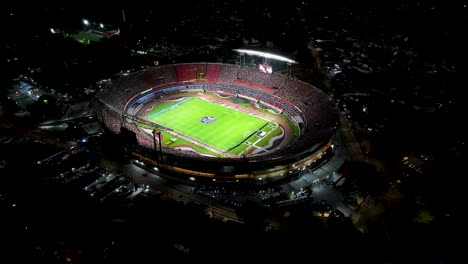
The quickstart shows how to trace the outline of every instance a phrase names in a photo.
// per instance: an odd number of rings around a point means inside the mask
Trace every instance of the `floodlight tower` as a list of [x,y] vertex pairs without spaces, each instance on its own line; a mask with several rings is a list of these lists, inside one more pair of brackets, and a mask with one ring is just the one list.
[[244,67],[242,66],[245,65],[245,54],[241,52],[240,51],[238,56],[239,58],[239,63],[240,67]]
[[[153,132],[153,136],[154,148],[157,154],[156,158],[158,166],[159,166],[159,162],[162,162],[163,160],[162,152],[161,137],[161,131],[154,129]],[[158,135],[159,146],[159,150],[158,152],[156,141],[156,135]]]
[[90,27],[90,23],[88,19],[82,19],[83,28],[84,30],[88,30]]
[[126,22],[126,17],[125,12],[122,8],[122,20],[125,25]]

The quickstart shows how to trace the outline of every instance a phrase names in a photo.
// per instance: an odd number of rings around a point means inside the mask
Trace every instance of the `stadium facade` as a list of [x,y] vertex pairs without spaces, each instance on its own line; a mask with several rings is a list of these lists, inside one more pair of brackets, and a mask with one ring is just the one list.
[[[311,85],[278,73],[269,74],[261,72],[257,69],[228,64],[210,63],[191,63],[160,66],[131,74],[114,81],[99,92],[93,101],[93,106],[97,116],[102,125],[115,135],[125,131],[135,135],[136,143],[129,148],[129,152],[139,165],[156,170],[161,175],[188,183],[229,182],[265,183],[293,177],[309,167],[318,166],[324,158],[331,155],[334,137],[338,124],[338,113],[335,102],[322,91]],[[205,94],[215,95],[221,98],[241,98],[250,102],[260,109],[285,118],[298,129],[294,131],[294,135],[266,151],[244,153],[240,155],[229,155],[222,157],[198,153],[192,149],[179,148],[166,145],[160,134],[171,129],[148,119],[138,114],[145,106],[166,98],[182,97]],[[215,122],[214,116],[203,117],[203,122]]]

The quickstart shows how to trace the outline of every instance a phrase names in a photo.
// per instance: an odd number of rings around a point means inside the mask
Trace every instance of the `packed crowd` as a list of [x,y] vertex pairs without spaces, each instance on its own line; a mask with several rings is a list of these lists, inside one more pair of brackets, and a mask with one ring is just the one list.
[[190,81],[200,81],[217,82],[217,77],[221,66],[220,64],[206,63],[194,64],[179,64],[175,65],[176,75],[177,73],[177,78],[179,82]]
[[122,109],[124,108],[126,102],[131,98],[145,90],[149,89],[156,86],[177,81],[177,77],[175,73],[174,66],[162,67],[144,70],[121,78],[110,83],[98,94],[98,98],[112,105],[117,108]]
[[[107,86],[97,97],[100,106],[98,116],[107,128],[115,133],[119,133],[122,126],[136,133],[139,144],[148,148],[154,148],[152,136],[139,130],[129,119],[134,119],[138,117],[126,117],[129,103],[149,99],[145,97],[163,96],[176,92],[182,92],[190,90],[219,92],[251,98],[259,103],[279,109],[299,123],[301,129],[299,139],[294,142],[286,149],[282,149],[276,152],[263,155],[260,159],[284,156],[293,153],[308,153],[312,147],[318,143],[328,141],[336,131],[337,127],[338,117],[335,104],[325,93],[310,85],[280,74],[268,74],[260,72],[253,68],[243,68],[235,65],[217,64],[210,64],[201,64],[167,65],[139,72],[120,79]],[[180,72],[189,69],[202,68],[210,75],[211,80],[216,73],[216,82],[200,82],[200,80],[194,80],[190,82],[180,80]],[[251,88],[235,83],[240,78],[264,86],[275,88],[275,93],[259,88]],[[182,151],[184,155],[194,159],[211,160],[216,160],[215,158],[205,157],[189,151]],[[167,148],[164,152],[178,155],[183,154],[176,149]],[[252,162],[257,157],[248,157]]]

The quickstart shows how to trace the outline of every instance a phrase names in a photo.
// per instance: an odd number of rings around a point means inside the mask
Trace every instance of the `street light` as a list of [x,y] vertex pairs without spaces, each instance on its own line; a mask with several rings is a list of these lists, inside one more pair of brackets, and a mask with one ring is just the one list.
[[89,25],[89,21],[87,19],[83,19],[82,21],[85,26],[88,26]]
[[101,22],[100,24],[100,28],[104,28],[104,26]]

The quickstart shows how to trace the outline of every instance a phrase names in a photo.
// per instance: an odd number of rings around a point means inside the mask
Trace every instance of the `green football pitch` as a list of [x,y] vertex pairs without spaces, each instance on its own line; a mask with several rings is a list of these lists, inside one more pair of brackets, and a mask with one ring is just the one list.
[[[182,101],[154,113],[147,115],[148,120],[166,127],[186,136],[204,143],[220,150],[227,152],[245,140],[270,122],[252,115],[232,109],[226,107],[209,101],[194,97],[189,97]],[[211,121],[208,117],[214,117]]]

